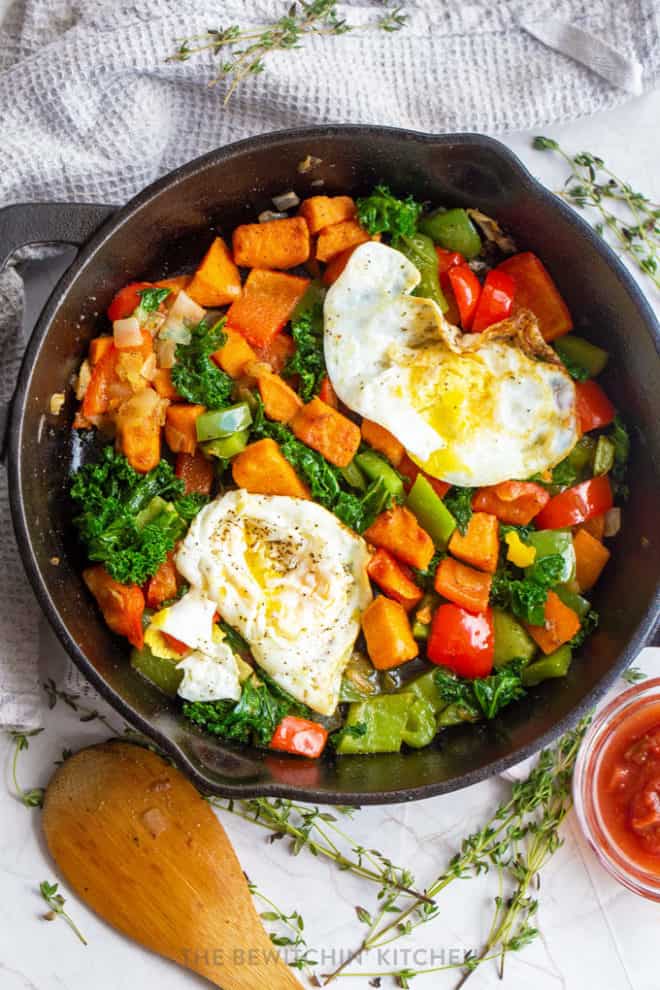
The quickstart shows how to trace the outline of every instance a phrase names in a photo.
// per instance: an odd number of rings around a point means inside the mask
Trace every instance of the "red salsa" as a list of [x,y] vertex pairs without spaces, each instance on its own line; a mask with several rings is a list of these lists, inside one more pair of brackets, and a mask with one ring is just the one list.
[[596,785],[599,809],[603,824],[613,845],[638,867],[652,874],[660,876],[660,703],[646,705],[631,713],[614,731],[605,746],[598,766]]

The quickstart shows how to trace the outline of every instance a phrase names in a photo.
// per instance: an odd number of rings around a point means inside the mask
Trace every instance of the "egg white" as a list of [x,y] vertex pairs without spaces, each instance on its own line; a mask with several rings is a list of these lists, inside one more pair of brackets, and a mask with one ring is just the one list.
[[409,295],[421,279],[417,268],[401,253],[385,245],[370,241],[355,250],[343,272],[326,294],[324,305],[324,353],[329,376],[340,399],[350,408],[389,430],[404,446],[412,458],[432,476],[461,486],[485,486],[513,479],[524,479],[554,466],[568,454],[579,438],[573,381],[542,338],[531,312],[501,323],[479,334],[465,334],[448,323],[434,301]]
[[257,495],[240,490],[225,493],[203,509],[195,518],[176,555],[176,566],[194,590],[213,602],[223,619],[245,638],[258,665],[295,698],[322,715],[332,714],[337,706],[342,675],[359,632],[361,613],[371,600],[371,591],[366,571],[369,555],[365,541],[345,527],[333,514],[314,502],[282,496]]

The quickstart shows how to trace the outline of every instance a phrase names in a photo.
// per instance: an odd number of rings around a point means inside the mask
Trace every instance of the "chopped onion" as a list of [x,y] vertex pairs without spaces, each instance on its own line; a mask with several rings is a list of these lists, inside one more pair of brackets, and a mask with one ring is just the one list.
[[176,361],[175,356],[177,344],[175,340],[171,339],[163,340],[156,340],[155,347],[159,367],[165,369],[170,369],[175,366]]
[[83,400],[90,382],[92,373],[89,361],[86,358],[81,364],[77,378],[75,388],[76,399],[79,401]]
[[144,362],[141,368],[141,376],[147,380],[152,381],[156,374],[157,366],[155,353],[151,353]]
[[123,319],[113,321],[113,332],[115,345],[118,349],[122,349],[140,347],[142,343],[142,336],[139,322],[134,316]]
[[181,289],[178,294],[159,332],[159,336],[164,339],[172,339],[180,343],[190,343],[190,327],[198,325],[205,315],[205,310],[192,299]]
[[58,417],[65,403],[65,392],[59,392],[51,394],[50,403],[50,413]]
[[604,537],[613,537],[618,533],[621,527],[621,509],[618,507],[614,507],[606,512],[604,523]]
[[275,212],[270,210],[266,210],[261,212],[258,217],[258,223],[266,223],[275,220],[288,218],[288,214],[284,212]]
[[294,191],[292,190],[274,197],[271,199],[277,211],[285,211],[297,207],[300,203],[300,199]]

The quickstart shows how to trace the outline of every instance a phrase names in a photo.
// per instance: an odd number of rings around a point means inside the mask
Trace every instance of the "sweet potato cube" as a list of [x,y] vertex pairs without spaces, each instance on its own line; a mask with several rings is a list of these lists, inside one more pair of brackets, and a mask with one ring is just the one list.
[[237,486],[253,493],[267,495],[282,495],[306,499],[310,498],[309,489],[300,479],[292,466],[281,452],[279,446],[274,440],[268,438],[250,444],[232,460],[232,471],[233,479]]
[[402,605],[384,596],[379,596],[373,600],[362,615],[362,626],[370,659],[375,668],[381,670],[391,669],[418,656],[419,647],[412,635],[409,619]]
[[232,304],[227,315],[227,326],[241,332],[251,345],[256,349],[266,347],[289,320],[297,304],[304,295],[310,281],[306,278],[289,275],[279,272],[255,268],[250,273],[245,283],[241,297]]
[[449,550],[452,555],[477,568],[492,574],[496,571],[497,567],[499,551],[499,522],[495,516],[485,512],[473,512],[465,535],[462,535],[458,529],[454,530],[449,543]]
[[328,262],[337,255],[370,240],[370,236],[356,220],[345,220],[328,227],[321,231],[318,237],[316,248],[316,258],[320,261]]
[[217,307],[231,304],[241,295],[241,283],[239,271],[226,244],[220,237],[216,237],[201,262],[186,290],[188,295],[202,307]]
[[300,216],[260,223],[239,225],[234,231],[232,240],[234,260],[237,265],[250,268],[269,269],[288,269],[305,263],[309,259],[311,245],[309,228],[304,217]]
[[337,196],[331,197],[323,195],[317,195],[304,200],[300,207],[299,212],[306,220],[311,234],[316,234],[324,228],[354,217],[356,213],[356,206],[354,200],[348,196]]
[[346,467],[352,460],[360,445],[361,435],[359,427],[340,412],[316,397],[300,409],[291,421],[291,427],[295,436],[303,443],[322,454],[329,462],[338,467]]

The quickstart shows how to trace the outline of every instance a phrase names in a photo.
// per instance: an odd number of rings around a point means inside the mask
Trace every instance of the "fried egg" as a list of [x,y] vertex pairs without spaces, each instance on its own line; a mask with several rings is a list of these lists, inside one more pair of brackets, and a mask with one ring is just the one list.
[[311,501],[282,496],[257,495],[240,490],[225,493],[201,510],[192,523],[176,555],[176,566],[195,592],[213,602],[223,619],[245,638],[258,665],[286,691],[321,715],[331,715],[337,706],[342,673],[349,659],[360,629],[360,615],[372,599],[366,568],[369,556],[365,541],[345,527],[331,512]]
[[575,387],[553,350],[544,342],[532,313],[524,312],[479,334],[465,334],[447,322],[435,301],[410,295],[421,279],[417,268],[401,253],[386,245],[370,242],[358,247],[324,301],[324,352],[329,377],[338,396],[349,408],[386,428],[402,443],[413,460],[432,476],[460,486],[486,486],[513,479],[524,479],[554,466],[570,452],[578,438]]

